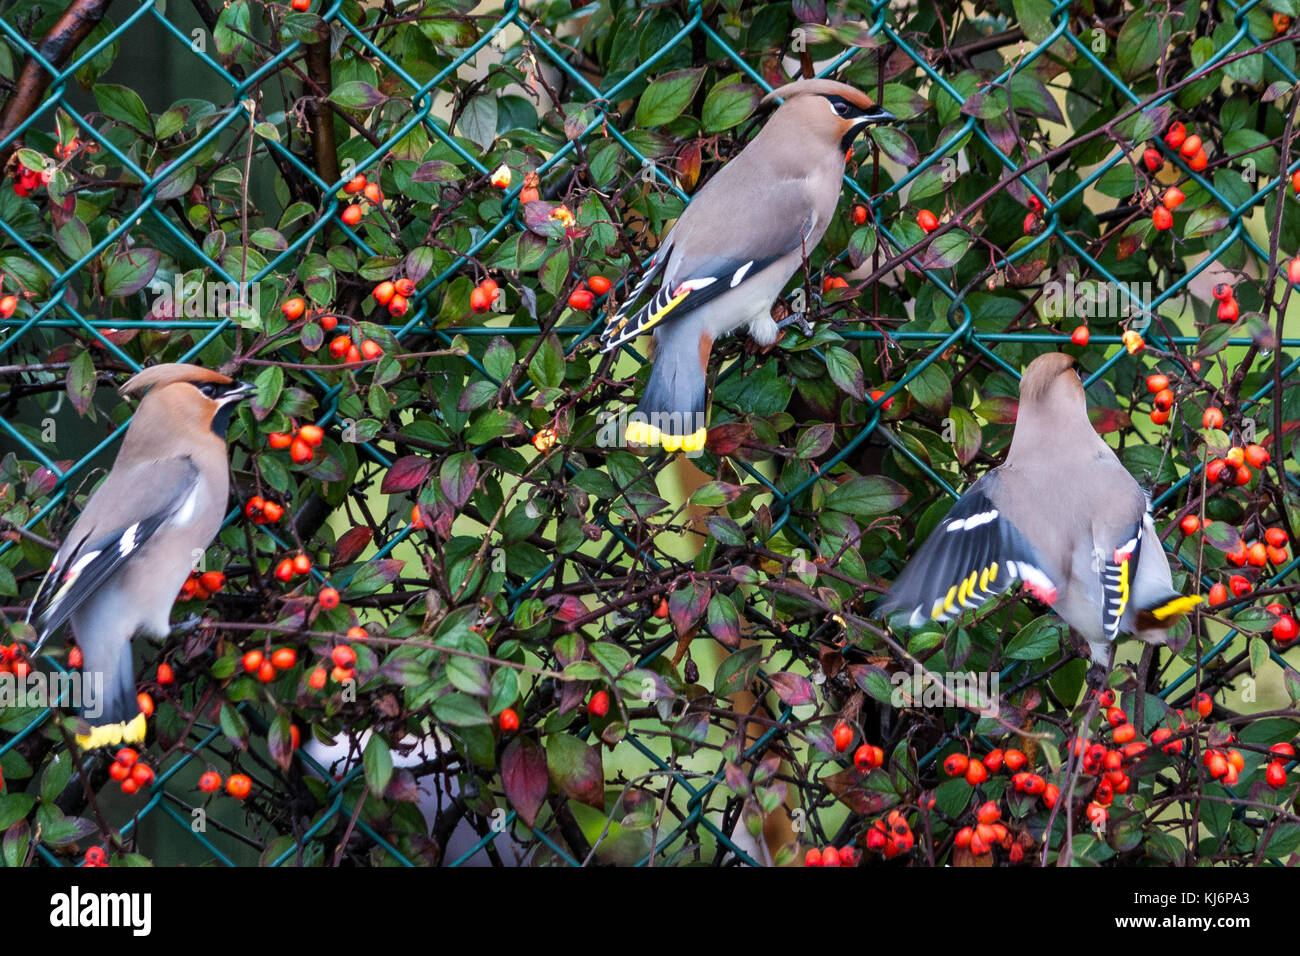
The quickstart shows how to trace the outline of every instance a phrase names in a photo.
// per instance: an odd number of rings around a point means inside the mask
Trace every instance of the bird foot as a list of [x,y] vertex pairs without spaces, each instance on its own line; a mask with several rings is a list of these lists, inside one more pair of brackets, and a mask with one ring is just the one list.
[[181,633],[188,633],[196,630],[203,625],[205,619],[201,614],[193,613],[175,625],[173,631]]
[[786,318],[777,323],[777,329],[780,330],[792,324],[796,325],[805,336],[811,338],[814,334],[814,330],[807,320],[807,313],[801,311],[793,313]]

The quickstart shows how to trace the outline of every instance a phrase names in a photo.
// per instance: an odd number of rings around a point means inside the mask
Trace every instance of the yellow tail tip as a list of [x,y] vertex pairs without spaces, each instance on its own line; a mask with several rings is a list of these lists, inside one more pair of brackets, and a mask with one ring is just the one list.
[[92,726],[88,734],[74,736],[78,745],[82,750],[87,751],[107,746],[115,746],[126,743],[141,743],[145,740],[147,729],[147,722],[145,714],[141,713],[129,721],[96,726]]
[[1198,594],[1193,596],[1179,597],[1157,607],[1150,609],[1149,613],[1158,620],[1162,621],[1188,612],[1203,602],[1204,598]]
[[664,433],[655,425],[642,421],[631,421],[626,425],[625,438],[628,443],[636,445],[658,446],[669,452],[681,451],[686,452],[703,451],[707,438],[707,429],[700,428],[687,435],[673,435]]

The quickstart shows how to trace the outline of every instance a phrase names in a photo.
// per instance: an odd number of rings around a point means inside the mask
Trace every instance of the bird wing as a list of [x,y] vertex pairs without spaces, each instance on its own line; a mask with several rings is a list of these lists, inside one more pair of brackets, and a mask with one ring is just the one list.
[[1143,533],[1143,522],[1138,521],[1119,536],[1119,540],[1108,554],[1103,547],[1100,571],[1102,590],[1102,603],[1103,631],[1107,639],[1112,641],[1117,638],[1125,613],[1128,609],[1133,591],[1133,583],[1141,552]]
[[[115,468],[94,495],[55,557],[28,611],[27,620],[37,619],[41,625],[37,648],[53,633],[126,561],[173,519],[187,521],[195,506],[200,472],[192,459],[187,456],[140,463],[121,469]],[[140,494],[143,488],[156,489],[149,495]],[[111,504],[113,513],[110,520],[105,513]]]
[[1044,563],[1022,533],[995,504],[997,484],[996,471],[981,478],[960,498],[906,566],[877,608],[877,617],[887,617],[898,610],[910,612],[909,624],[915,627],[928,620],[948,621],[1010,589],[1019,580],[1036,596],[1050,605],[1057,597],[1057,586],[1043,569]]
[[[732,229],[725,240],[726,248],[719,248],[718,227],[735,221],[747,211],[734,208],[735,197],[727,198],[732,189],[723,177],[731,167],[725,167],[707,185],[719,187],[701,194],[688,207],[661,246],[646,273],[619,310],[609,320],[600,338],[605,353],[648,331],[670,315],[682,316],[757,276],[780,259],[805,250],[814,243],[818,225],[816,212],[803,180],[771,184],[761,204],[762,212],[746,230]],[[640,310],[630,312],[653,278],[663,268],[663,280],[654,295]]]

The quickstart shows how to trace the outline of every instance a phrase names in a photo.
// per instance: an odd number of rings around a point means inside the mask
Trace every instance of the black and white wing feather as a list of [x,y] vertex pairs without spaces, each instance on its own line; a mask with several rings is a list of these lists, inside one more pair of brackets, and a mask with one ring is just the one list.
[[991,483],[997,479],[992,473],[977,481],[956,503],[904,569],[877,608],[877,616],[884,618],[902,610],[908,613],[908,623],[914,627],[930,620],[945,622],[1009,590],[1017,582],[1023,582],[1032,593],[1049,604],[1056,600],[1057,587],[1043,569],[1043,562],[1018,529],[1003,515],[990,497]]
[[[188,521],[195,506],[199,472],[192,460],[187,457],[139,464],[124,470],[116,470],[105,484],[98,489],[56,555],[29,608],[26,619],[38,625],[37,649],[53,633],[130,558],[141,550],[169,521]],[[163,487],[169,491],[145,502],[131,494],[142,487]],[[104,520],[107,503],[116,503],[117,520]]]

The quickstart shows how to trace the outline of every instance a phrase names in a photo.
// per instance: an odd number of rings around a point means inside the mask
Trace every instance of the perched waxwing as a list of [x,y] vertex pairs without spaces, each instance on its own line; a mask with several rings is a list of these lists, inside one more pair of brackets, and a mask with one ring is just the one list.
[[1033,595],[1054,609],[1090,646],[1094,680],[1110,666],[1112,646],[1120,632],[1161,643],[1171,622],[1201,602],[1200,596],[1182,597],[1173,590],[1170,568],[1151,518],[1146,494],[1090,425],[1084,390],[1072,356],[1050,352],[1033,359],[1022,376],[1016,426],[1005,462],[976,481],[940,522],[902,572],[876,611],[882,617],[897,611],[908,612],[910,625],[950,620],[1021,583]]
[[[656,351],[650,378],[636,411],[630,416],[625,438],[633,444],[658,445],[669,451],[702,449],[706,435],[706,370],[711,347],[716,339],[746,324],[753,339],[763,347],[775,341],[780,326],[769,315],[775,299],[827,230],[839,199],[848,151],[857,135],[869,125],[895,119],[863,93],[843,83],[823,79],[793,82],[774,90],[763,101],[784,100],[757,136],[699,190],[655,253],[643,277],[601,334],[602,351],[610,351],[653,329]],[[660,273],[660,287],[638,311],[629,312]]]
[[229,471],[225,434],[234,405],[253,389],[209,369],[185,364],[160,364],[137,373],[120,389],[124,395],[145,394],[128,428],[112,469],[90,498],[56,554],[27,614],[39,629],[36,649],[66,621],[70,621],[83,657],[82,716],[91,724],[91,732],[77,737],[84,749],[144,739],[145,717],[138,709],[131,645],[136,633],[167,636],[171,609],[186,578],[221,526],[228,499]]

